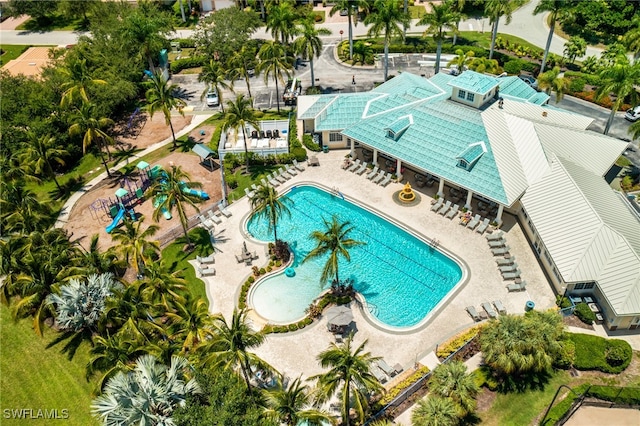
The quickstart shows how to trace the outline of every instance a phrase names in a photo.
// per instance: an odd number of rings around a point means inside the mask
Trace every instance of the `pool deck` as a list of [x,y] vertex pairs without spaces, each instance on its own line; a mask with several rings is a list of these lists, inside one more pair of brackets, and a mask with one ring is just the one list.
[[[480,312],[482,302],[502,301],[508,313],[522,314],[528,300],[534,301],[538,310],[554,307],[554,294],[521,228],[513,216],[505,214],[502,229],[506,234],[506,239],[527,283],[526,291],[509,293],[499,271],[485,237],[458,224],[458,219],[451,220],[430,211],[432,196],[436,188],[414,188],[421,196],[421,203],[410,207],[397,205],[391,198],[394,193],[402,188],[403,184],[391,183],[384,188],[367,180],[364,175],[359,175],[340,169],[348,150],[337,150],[326,154],[318,153],[319,167],[304,166],[306,170],[277,188],[280,193],[292,186],[308,182],[318,183],[330,189],[335,188],[345,195],[373,208],[405,225],[424,237],[437,240],[440,248],[462,260],[469,273],[467,281],[451,294],[432,315],[425,325],[412,332],[391,332],[377,327],[352,303],[356,331],[354,341],[357,345],[367,340],[366,350],[375,356],[382,356],[389,365],[401,364],[406,372],[419,363],[429,366],[433,358],[430,354],[440,344],[456,333],[475,324],[464,308],[472,304]],[[251,273],[251,267],[237,262],[234,255],[241,253],[243,240],[251,252],[256,251],[260,258],[252,264],[260,267],[266,265],[265,246],[250,238],[242,227],[249,214],[249,200],[245,197],[227,207],[233,215],[215,227],[214,236],[217,253],[215,259],[216,275],[203,278],[206,283],[211,313],[221,313],[228,319],[236,305],[241,285]],[[287,376],[307,378],[324,371],[317,362],[317,355],[328,347],[335,339],[327,329],[326,318],[322,318],[311,325],[294,333],[268,335],[265,343],[254,352]],[[265,321],[252,312],[250,316],[257,327]]]

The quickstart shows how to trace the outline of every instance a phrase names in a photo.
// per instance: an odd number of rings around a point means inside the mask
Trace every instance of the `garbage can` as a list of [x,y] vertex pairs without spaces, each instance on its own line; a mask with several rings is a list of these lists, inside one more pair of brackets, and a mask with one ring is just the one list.
[[535,306],[535,303],[532,301],[527,301],[525,307],[525,311],[527,312],[533,310]]
[[327,145],[323,145],[323,148],[322,149],[324,153],[328,153],[329,151],[329,147]]

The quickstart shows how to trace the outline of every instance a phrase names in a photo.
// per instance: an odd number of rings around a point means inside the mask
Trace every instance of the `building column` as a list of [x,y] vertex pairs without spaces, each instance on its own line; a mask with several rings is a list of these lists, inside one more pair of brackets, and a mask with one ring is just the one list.
[[471,206],[473,194],[474,193],[470,190],[469,189],[467,196],[466,202],[464,206],[467,210],[471,210]]
[[373,149],[373,164],[376,165],[378,160],[377,159],[378,155],[378,151],[377,149]]
[[495,222],[499,224],[498,225],[502,224],[502,219],[501,219],[504,207],[502,204],[499,204],[498,207],[497,216],[496,214]]
[[350,140],[350,156],[353,157],[355,156],[355,141],[352,137]]
[[397,159],[396,174],[398,182],[399,182],[403,179],[402,170],[402,161],[399,159]]
[[437,194],[440,198],[441,197],[445,194],[443,194],[444,186],[444,180],[445,179],[441,178],[439,180],[439,185]]

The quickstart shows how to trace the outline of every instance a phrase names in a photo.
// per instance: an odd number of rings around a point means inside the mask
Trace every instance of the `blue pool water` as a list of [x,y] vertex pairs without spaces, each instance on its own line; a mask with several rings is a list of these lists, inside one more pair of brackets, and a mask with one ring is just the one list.
[[[288,277],[283,273],[267,278],[256,285],[252,292],[250,303],[257,313],[274,323],[286,323],[301,319],[305,315],[304,311],[311,303],[328,285],[321,287],[319,278],[327,257],[300,263],[315,246],[315,241],[308,237],[312,231],[325,229],[323,218],[329,221],[334,214],[340,222],[349,221],[354,228],[348,237],[367,244],[350,249],[351,263],[341,257],[339,265],[340,280],[351,278],[355,289],[364,296],[369,311],[378,320],[388,326],[405,328],[418,324],[445,296],[462,279],[462,270],[456,262],[411,234],[374,214],[337,196],[311,186],[294,187],[286,196],[293,202],[288,205],[291,215],[280,219],[277,229],[279,238],[288,242],[294,254],[295,277]],[[250,234],[259,240],[273,241],[273,232],[268,230],[267,220],[253,217],[248,222],[247,227]]]

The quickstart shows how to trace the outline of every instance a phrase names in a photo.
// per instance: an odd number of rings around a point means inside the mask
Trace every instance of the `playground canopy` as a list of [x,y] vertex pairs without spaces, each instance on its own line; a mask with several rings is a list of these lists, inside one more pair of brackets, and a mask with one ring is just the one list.
[[123,188],[119,188],[115,193],[116,197],[121,198],[127,195],[128,193],[128,191],[127,190]]
[[196,144],[192,149],[192,151],[201,157],[203,163],[207,162],[212,170],[214,169],[214,164],[213,160],[216,155],[216,152],[212,150],[204,144]]

